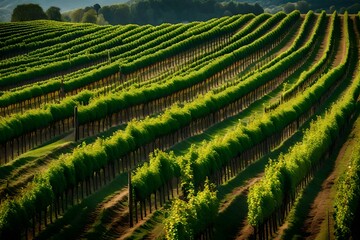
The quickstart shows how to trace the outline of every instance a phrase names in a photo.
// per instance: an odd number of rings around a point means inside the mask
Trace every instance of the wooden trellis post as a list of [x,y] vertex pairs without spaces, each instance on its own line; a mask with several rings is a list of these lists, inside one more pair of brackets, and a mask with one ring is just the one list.
[[78,109],[76,105],[74,108],[74,124],[75,134],[74,132],[75,138],[76,143],[79,139],[79,130],[78,115]]
[[133,208],[132,210],[133,204],[133,199],[132,190],[131,175],[131,171],[129,171],[128,174],[128,186],[129,192],[128,194],[129,198],[128,196],[129,205],[128,203],[129,209],[129,216],[130,228],[134,227],[133,226]]

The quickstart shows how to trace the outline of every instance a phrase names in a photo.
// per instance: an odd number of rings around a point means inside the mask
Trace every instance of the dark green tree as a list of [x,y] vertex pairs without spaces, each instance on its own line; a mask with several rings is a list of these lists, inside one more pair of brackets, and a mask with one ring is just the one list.
[[48,19],[57,21],[61,21],[61,17],[60,8],[52,6],[53,7],[50,7],[46,12],[47,17],[48,15]]
[[43,19],[47,19],[47,16],[41,7],[37,4],[21,4],[23,5],[18,5],[14,10],[12,14],[11,20],[12,22],[23,21],[27,21]]
[[131,9],[132,19],[134,23],[142,24],[146,24],[150,22],[151,19],[149,17],[147,13],[147,12],[150,7],[150,3],[147,1],[140,1],[133,4],[131,4]]
[[98,16],[100,8],[102,7],[97,3],[97,5],[96,3],[93,7],[95,10],[97,14],[97,16]]
[[127,24],[131,22],[130,19],[131,14],[130,11],[129,5],[125,4],[119,4],[117,5],[105,6],[100,9],[99,13],[103,15],[106,21],[107,21],[111,24]]

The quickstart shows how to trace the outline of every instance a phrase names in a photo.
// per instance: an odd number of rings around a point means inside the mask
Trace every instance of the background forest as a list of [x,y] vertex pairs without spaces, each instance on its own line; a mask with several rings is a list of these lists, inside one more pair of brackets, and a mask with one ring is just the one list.
[[[166,22],[171,23],[207,20],[211,18],[230,15],[250,13],[259,14],[264,12],[275,13],[281,11],[288,13],[298,9],[301,13],[305,13],[311,10],[318,12],[324,10],[330,13],[337,11],[340,13],[347,11],[350,13],[357,13],[360,9],[360,0],[330,0],[326,1],[320,0],[295,1],[283,0],[247,0],[247,2],[219,0],[131,0],[126,2],[123,0],[101,0],[96,2],[88,1],[66,1],[59,2],[54,0],[50,1],[33,0],[32,2],[44,8],[36,12],[33,8],[30,11],[28,7],[16,14],[21,17],[12,16],[12,21],[18,21],[47,18],[52,20],[63,21],[96,23],[101,25],[110,24],[126,24],[130,23],[143,24],[152,24],[157,25]],[[10,21],[10,16],[16,6],[31,2],[26,0],[10,1],[0,1],[0,21]],[[29,17],[27,13],[32,13]]]

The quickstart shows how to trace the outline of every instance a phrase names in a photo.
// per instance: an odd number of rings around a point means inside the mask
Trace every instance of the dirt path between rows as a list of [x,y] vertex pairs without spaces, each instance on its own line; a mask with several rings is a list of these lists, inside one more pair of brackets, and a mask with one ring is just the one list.
[[[304,17],[302,15],[298,21],[297,21],[293,27],[295,29],[296,29],[287,42],[275,55],[276,56],[278,56],[290,49],[290,48],[293,44],[295,40],[298,36],[300,34],[301,26],[302,25],[304,21]],[[307,41],[306,39],[305,41]]]
[[332,64],[332,66],[333,68],[339,65],[345,56],[345,50],[346,42],[344,36],[343,21],[343,17],[341,16],[339,16],[340,22],[341,20],[340,27],[340,31],[339,35],[341,36],[339,44],[339,48],[337,54],[335,55],[335,59]]
[[224,212],[224,210],[232,204],[238,196],[243,195],[247,195],[249,188],[252,186],[261,179],[264,173],[260,173],[260,174],[253,178],[248,180],[245,184],[234,189],[233,190],[230,194],[227,195],[230,196],[226,198],[224,202],[222,202],[219,208],[219,213]]
[[[83,232],[82,237],[87,238],[87,234],[91,233],[100,221],[103,230],[108,230],[112,228],[115,223],[117,227],[117,231],[121,236],[129,227],[129,211],[127,207],[124,207],[128,201],[128,188],[126,187],[119,191],[110,198],[105,200],[105,201],[98,205],[94,212],[89,216],[88,221],[82,232]],[[106,211],[109,216],[103,220],[102,218]]]
[[24,191],[24,188],[26,188],[28,183],[33,179],[35,175],[47,170],[49,165],[56,160],[59,154],[67,152],[71,150],[74,146],[72,139],[74,138],[72,132],[62,138],[51,144],[54,147],[48,147],[44,150],[38,149],[34,149],[30,151],[25,153],[16,160],[19,162],[11,162],[7,165],[1,166],[1,170],[3,175],[0,178],[0,196],[6,196],[12,198],[14,198]]

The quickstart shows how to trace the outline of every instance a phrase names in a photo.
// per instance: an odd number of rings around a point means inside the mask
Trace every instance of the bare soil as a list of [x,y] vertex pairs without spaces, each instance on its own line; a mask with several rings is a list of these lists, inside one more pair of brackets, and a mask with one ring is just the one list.
[[339,65],[344,58],[345,56],[345,51],[346,43],[344,35],[344,31],[342,23],[343,21],[343,17],[341,16],[338,17],[341,19],[341,25],[340,23],[341,29],[339,34],[340,36],[340,40],[338,49],[337,53],[335,57],[335,59],[332,64],[332,66],[333,68]]
[[[105,229],[109,229],[116,223],[118,227],[117,231],[120,235],[124,232],[129,228],[129,220],[128,216],[129,212],[127,207],[123,207],[123,203],[128,201],[128,188],[126,187],[119,191],[111,197],[100,204],[96,209],[90,216],[88,219],[88,222],[83,231],[83,238],[89,231],[93,230],[93,228],[100,220]],[[110,221],[102,222],[105,221],[101,219],[102,215],[105,211],[111,212]]]

